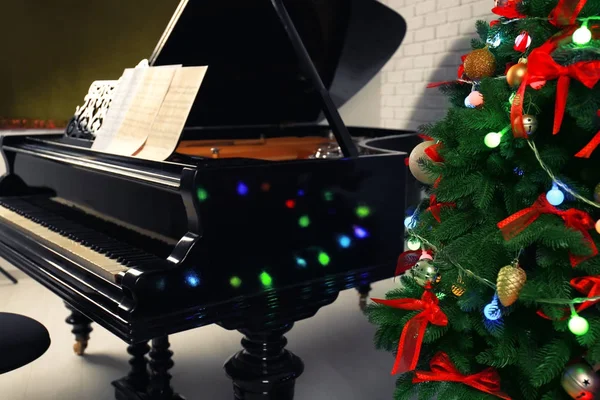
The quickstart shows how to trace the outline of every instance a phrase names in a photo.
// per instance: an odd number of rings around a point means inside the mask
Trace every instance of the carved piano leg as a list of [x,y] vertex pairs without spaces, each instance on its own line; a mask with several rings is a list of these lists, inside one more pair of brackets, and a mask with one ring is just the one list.
[[150,381],[148,391],[148,400],[186,400],[174,392],[170,383],[172,376],[168,371],[175,365],[172,359],[173,352],[169,350],[170,344],[167,336],[152,339],[152,349],[150,353]]
[[[174,364],[172,360],[173,352],[169,350],[170,345],[167,337],[160,337],[162,338],[153,339],[151,352],[147,343],[141,343],[132,345],[128,347],[128,353],[133,356],[129,362],[131,366],[131,370],[128,376],[112,383],[115,388],[115,396],[117,400],[186,400],[174,392],[170,384],[171,376],[168,371]],[[145,356],[150,350],[150,362]],[[150,367],[150,372],[148,372],[148,363]]]
[[369,283],[366,284],[362,284],[357,287],[357,290],[359,294],[359,307],[363,313],[366,309],[368,296],[372,289]]
[[128,376],[112,383],[115,388],[115,396],[117,400],[134,400],[143,399],[146,393],[149,384],[148,361],[146,356],[150,350],[150,346],[145,342],[129,345],[127,351],[132,357],[129,362],[131,369]]
[[235,400],[293,400],[294,394],[295,380],[303,373],[304,365],[300,358],[285,349],[288,340],[283,335],[292,328],[293,324],[289,324],[271,330],[260,331],[240,330],[245,336],[242,340],[243,350],[239,352],[228,360],[224,367],[227,374],[233,381]]
[[77,355],[82,356],[87,348],[90,336],[89,334],[93,329],[91,326],[92,320],[85,316],[65,302],[67,308],[71,311],[71,315],[66,320],[67,323],[73,326],[72,332],[75,336],[76,341],[73,346],[73,350]]

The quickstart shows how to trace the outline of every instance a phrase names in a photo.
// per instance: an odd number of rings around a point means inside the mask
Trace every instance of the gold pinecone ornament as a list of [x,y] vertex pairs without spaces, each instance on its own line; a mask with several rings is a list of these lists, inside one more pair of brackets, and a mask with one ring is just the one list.
[[498,297],[503,306],[508,307],[516,302],[522,289],[526,283],[527,277],[525,272],[518,264],[518,262],[514,262],[510,265],[508,265],[500,269],[497,278],[497,291]]

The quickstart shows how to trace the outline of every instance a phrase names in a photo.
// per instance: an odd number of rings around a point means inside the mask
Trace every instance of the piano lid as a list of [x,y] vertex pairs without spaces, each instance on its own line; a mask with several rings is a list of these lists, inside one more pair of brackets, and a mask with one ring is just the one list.
[[[269,0],[182,0],[150,60],[153,66],[176,64],[187,66],[210,65],[186,126],[190,127],[266,125],[313,123],[320,119],[322,104],[309,79],[302,70],[283,26]],[[396,51],[405,35],[406,23],[402,17],[376,0],[284,0],[286,7],[319,73],[335,104],[339,108],[371,80]]]

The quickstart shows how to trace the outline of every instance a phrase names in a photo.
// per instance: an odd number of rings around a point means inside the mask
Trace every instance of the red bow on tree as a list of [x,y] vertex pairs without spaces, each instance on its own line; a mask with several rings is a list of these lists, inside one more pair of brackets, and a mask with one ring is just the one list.
[[503,17],[511,19],[520,18],[525,18],[526,16],[518,11],[517,6],[520,0],[509,0],[506,4],[502,6],[498,6],[494,7],[491,11],[495,14]]
[[527,137],[523,124],[522,118],[523,114],[523,98],[527,85],[537,82],[558,79],[555,107],[555,115],[553,129],[553,134],[557,134],[560,130],[566,106],[571,77],[576,79],[590,89],[594,87],[600,78],[600,61],[588,61],[575,63],[568,66],[562,66],[554,61],[547,48],[539,48],[532,51],[528,59],[528,70],[518,90],[514,101],[511,110],[511,118],[513,131],[516,137]]
[[573,25],[576,21],[579,14],[585,5],[588,0],[560,0],[558,4],[552,11],[549,17],[552,24],[556,26],[566,26]]
[[404,373],[415,369],[418,361],[423,340],[426,329],[429,323],[440,326],[446,326],[448,323],[448,319],[439,306],[439,301],[435,294],[430,290],[431,286],[427,285],[421,299],[394,299],[390,300],[378,299],[371,299],[376,303],[399,309],[416,311],[420,310],[421,312],[409,320],[403,329],[399,342],[395,363],[393,368],[390,374]]
[[[434,194],[430,194],[430,204],[426,211],[430,211],[432,215],[438,223],[441,223],[441,211],[442,207],[456,207],[455,203],[451,202],[445,202],[441,203],[437,201],[437,196]],[[441,177],[438,177],[433,186],[436,190],[441,180]]]
[[429,382],[433,381],[454,382],[459,382],[478,390],[506,400],[511,400],[510,397],[501,391],[500,382],[500,378],[496,370],[490,367],[478,373],[471,375],[464,375],[459,372],[446,353],[440,352],[434,356],[430,362],[431,371],[416,371],[413,379],[413,383]]
[[[600,144],[600,131],[598,131],[588,144],[581,150],[577,153],[576,152],[575,157],[582,158],[589,158],[591,155]],[[600,110],[598,110],[596,114],[599,118],[600,116]]]
[[575,209],[571,209],[564,211],[557,209],[548,202],[545,194],[541,194],[531,207],[522,210],[514,214],[497,224],[502,233],[505,240],[509,240],[515,237],[543,214],[553,214],[561,217],[564,221],[566,226],[577,231],[581,232],[592,253],[591,255],[581,256],[570,254],[570,262],[573,267],[586,260],[598,254],[598,250],[588,231],[593,228],[595,224],[591,217],[586,212]]

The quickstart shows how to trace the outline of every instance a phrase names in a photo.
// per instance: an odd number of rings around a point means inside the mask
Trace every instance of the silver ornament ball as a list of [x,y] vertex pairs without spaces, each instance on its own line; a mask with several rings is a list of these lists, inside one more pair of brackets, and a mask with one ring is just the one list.
[[527,115],[523,115],[522,119],[526,134],[532,134],[536,131],[538,126],[538,122],[536,117],[532,115],[526,114]]
[[589,365],[582,363],[578,363],[568,366],[565,370],[561,379],[561,384],[563,388],[570,397],[574,399],[585,400],[594,400],[600,392],[600,378]]
[[434,183],[437,178],[431,174],[423,168],[423,166],[418,160],[426,160],[431,161],[431,160],[424,151],[436,142],[432,141],[425,141],[416,146],[411,152],[409,158],[409,167],[410,171],[415,178],[422,183],[430,185]]
[[434,266],[433,261],[427,259],[420,259],[410,271],[411,275],[417,284],[424,286],[428,283],[435,283],[438,277],[438,268]]

